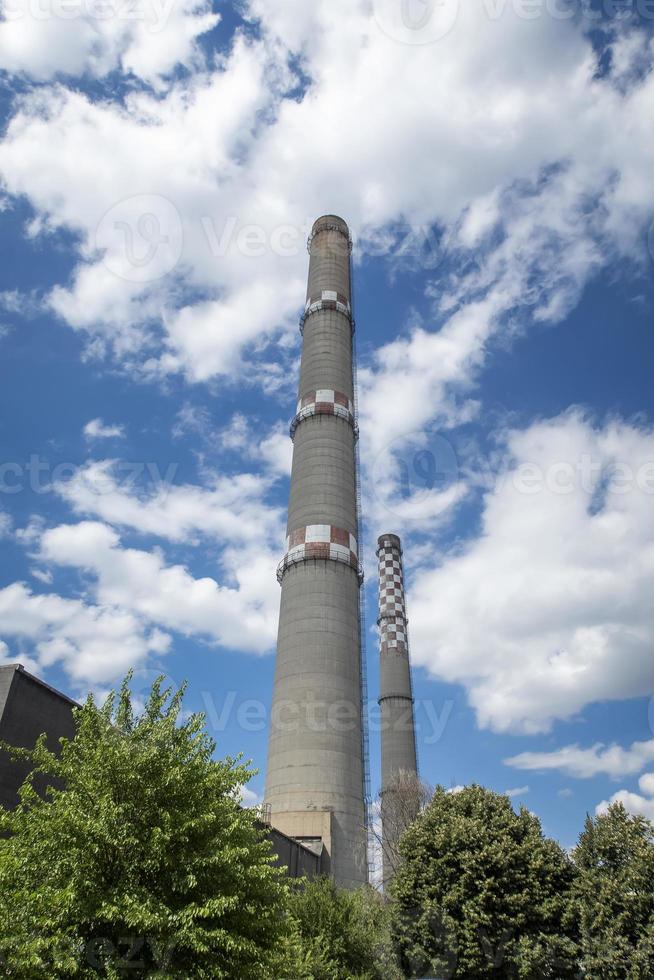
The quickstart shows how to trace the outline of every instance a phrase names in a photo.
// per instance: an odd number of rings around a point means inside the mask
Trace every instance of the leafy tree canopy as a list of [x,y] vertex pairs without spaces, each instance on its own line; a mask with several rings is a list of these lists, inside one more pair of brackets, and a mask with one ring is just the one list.
[[91,697],[75,714],[76,734],[73,740],[62,740],[60,757],[49,752],[42,737],[32,752],[18,752],[62,788],[50,788],[44,800],[33,789],[31,776],[23,785],[17,810],[0,813],[0,951],[5,975],[30,980],[67,977],[248,978],[274,977],[272,962],[276,947],[285,940],[287,887],[271,864],[268,846],[252,812],[239,807],[239,790],[252,774],[238,759],[213,760],[215,744],[205,732],[202,714],[182,720],[183,688],[174,694],[156,681],[142,714],[135,714],[126,678],[118,695],[111,695],[100,709]]
[[367,887],[351,892],[338,889],[329,878],[319,878],[295,886],[291,898],[291,912],[297,936],[295,958],[289,961],[289,980],[304,978],[308,980],[401,980],[391,944],[389,910],[378,893]]
[[439,786],[431,802],[405,834],[400,845],[403,862],[392,885],[394,930],[404,969],[409,977],[431,976],[477,980],[488,978],[520,977],[558,980],[575,975],[575,956],[568,897],[574,868],[560,845],[544,837],[538,818],[523,808],[516,814],[508,798],[477,786],[451,794]]
[[646,980],[654,976],[654,826],[643,817],[629,815],[622,804],[616,803],[595,819],[588,817],[573,857],[579,872],[574,886],[575,904],[581,932],[581,960],[585,974],[601,980]]

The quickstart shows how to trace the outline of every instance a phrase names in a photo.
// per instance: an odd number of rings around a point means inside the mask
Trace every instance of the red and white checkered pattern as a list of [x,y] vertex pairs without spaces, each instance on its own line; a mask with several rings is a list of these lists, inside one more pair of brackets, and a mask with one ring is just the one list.
[[334,560],[354,567],[361,580],[362,573],[358,558],[358,545],[356,537],[350,532],[331,525],[322,524],[302,527],[295,530],[288,535],[286,541],[286,553],[277,569],[277,577],[280,584],[287,568],[292,565],[314,559]]
[[300,322],[300,330],[303,334],[305,322],[310,315],[321,310],[335,310],[344,314],[350,321],[352,331],[354,331],[354,321],[352,315],[350,303],[346,296],[333,290],[324,290],[319,294],[308,298],[305,305],[305,310]]
[[408,654],[406,626],[406,621],[402,616],[395,619],[385,617],[380,620],[380,639],[382,647],[382,652],[387,653],[394,652],[400,654]]
[[336,291],[328,290],[323,290],[321,293],[307,299],[305,306],[305,314],[307,315],[317,309],[334,309],[344,313],[349,316],[351,311],[350,304],[346,296]]
[[346,419],[356,430],[353,402],[344,394],[331,389],[321,389],[304,394],[297,404],[297,412],[291,423],[290,430],[291,438],[294,438],[295,432],[300,422],[307,418],[319,415],[329,415],[336,416]]
[[377,552],[379,563],[379,622],[382,653],[394,653],[408,655],[407,625],[401,549],[397,537],[380,537],[380,545]]

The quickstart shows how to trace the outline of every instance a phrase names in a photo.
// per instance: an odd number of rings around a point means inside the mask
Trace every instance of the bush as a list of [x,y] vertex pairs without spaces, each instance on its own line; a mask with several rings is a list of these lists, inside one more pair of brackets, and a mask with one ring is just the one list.
[[306,978],[313,980],[394,980],[401,977],[396,965],[391,945],[388,909],[381,897],[370,887],[350,892],[337,888],[329,878],[320,878],[294,886],[291,898],[291,915],[294,921],[296,936],[294,954],[288,974],[289,979]]

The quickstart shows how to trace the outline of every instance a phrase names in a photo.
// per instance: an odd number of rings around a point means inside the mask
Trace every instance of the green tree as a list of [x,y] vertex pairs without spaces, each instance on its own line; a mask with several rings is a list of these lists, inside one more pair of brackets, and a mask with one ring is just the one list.
[[289,962],[287,976],[292,980],[395,980],[400,977],[391,943],[389,912],[380,895],[369,887],[348,891],[340,889],[328,878],[319,878],[295,886],[291,899],[291,912],[297,937],[294,956]]
[[580,925],[582,964],[585,975],[600,980],[649,980],[654,974],[654,826],[643,817],[629,815],[622,804],[616,803],[595,819],[588,816],[573,857],[579,872],[574,887],[575,903]]
[[62,742],[58,758],[47,749],[42,738],[27,756],[35,771],[62,782],[63,789],[50,788],[44,800],[35,793],[29,777],[22,788],[20,804],[14,812],[0,811],[0,950],[5,975],[30,980],[58,977],[256,978],[273,977],[273,949],[285,940],[287,888],[270,862],[269,847],[251,812],[238,806],[239,790],[252,774],[238,759],[213,760],[215,744],[204,731],[204,717],[198,714],[182,721],[183,689],[174,694],[156,681],[142,714],[134,714],[127,678],[117,696],[112,694],[100,710],[91,697],[75,715],[76,736]]
[[573,865],[558,844],[544,837],[538,819],[523,808],[516,814],[508,798],[475,785],[453,794],[438,786],[431,802],[405,834],[399,846],[403,861],[392,886],[394,931],[403,969],[409,977],[429,975],[470,980],[516,977],[558,980],[576,975],[576,947],[573,940],[569,893],[573,875]]

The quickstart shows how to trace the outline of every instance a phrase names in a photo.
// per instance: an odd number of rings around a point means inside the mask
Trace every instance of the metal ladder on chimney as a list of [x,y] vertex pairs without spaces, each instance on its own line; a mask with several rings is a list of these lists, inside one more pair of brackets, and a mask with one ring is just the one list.
[[[366,607],[365,578],[359,589],[360,670],[360,679],[362,703],[362,726],[363,788],[365,815],[367,850],[370,868],[370,858],[373,852],[373,843],[372,838],[373,822],[369,748],[368,713],[369,704],[368,695]],[[356,474],[357,539],[360,567],[364,567],[364,548],[363,544],[364,532],[362,502],[359,442],[357,437],[355,441]],[[349,267],[350,277],[350,295],[352,323],[353,369],[354,421],[358,424],[358,394],[354,286],[351,251],[350,253]]]

